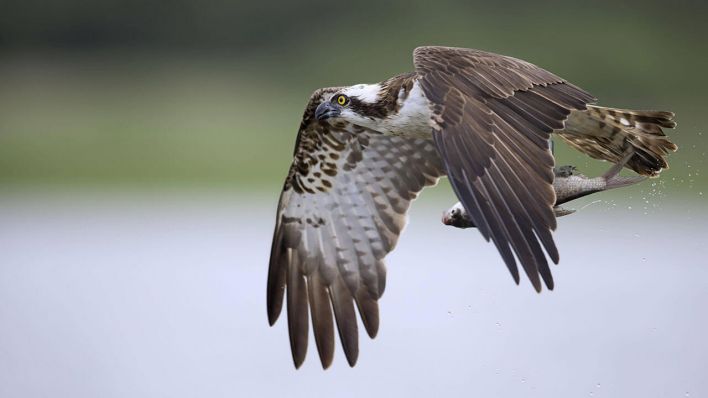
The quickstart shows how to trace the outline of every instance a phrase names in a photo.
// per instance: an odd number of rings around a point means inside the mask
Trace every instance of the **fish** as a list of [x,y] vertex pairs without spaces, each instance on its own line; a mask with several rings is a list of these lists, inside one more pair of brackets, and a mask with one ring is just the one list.
[[[648,176],[620,176],[619,173],[633,155],[633,150],[618,163],[614,165],[602,176],[591,178],[579,173],[577,167],[570,165],[554,168],[554,179],[553,186],[556,196],[556,201],[553,208],[555,217],[560,217],[574,213],[576,210],[563,208],[559,205],[599,192],[633,185],[645,180]],[[472,228],[476,227],[471,218],[461,203],[459,201],[443,213],[442,220],[443,224],[459,228]]]

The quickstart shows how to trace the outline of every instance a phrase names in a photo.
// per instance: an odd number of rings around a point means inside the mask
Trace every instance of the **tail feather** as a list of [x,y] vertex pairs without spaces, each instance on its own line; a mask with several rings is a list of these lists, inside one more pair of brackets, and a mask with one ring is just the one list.
[[[642,175],[653,176],[657,175],[661,170],[669,168],[666,158],[669,153],[677,150],[677,146],[666,136],[662,128],[672,128],[676,126],[673,113],[664,111],[644,111],[588,106],[585,111],[572,111],[565,124],[565,128],[557,133],[570,145],[594,158],[606,160],[616,163],[620,163]],[[630,150],[634,151],[630,159],[623,164],[622,157]]]

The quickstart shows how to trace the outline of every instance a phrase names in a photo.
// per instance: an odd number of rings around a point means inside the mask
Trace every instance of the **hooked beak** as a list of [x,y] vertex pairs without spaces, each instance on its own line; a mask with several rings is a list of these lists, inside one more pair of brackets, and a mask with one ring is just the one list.
[[318,105],[316,109],[315,114],[316,119],[320,120],[320,121],[339,116],[342,110],[341,106],[340,106],[331,102],[327,101]]

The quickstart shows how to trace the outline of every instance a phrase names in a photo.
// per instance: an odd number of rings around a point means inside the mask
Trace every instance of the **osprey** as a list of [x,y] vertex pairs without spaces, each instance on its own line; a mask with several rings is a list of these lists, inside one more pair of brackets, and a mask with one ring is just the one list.
[[664,157],[677,147],[662,133],[662,127],[674,128],[672,112],[634,111],[593,106],[594,99],[589,93],[530,63],[517,59],[478,50],[442,47],[418,47],[413,54],[415,72],[398,75],[380,83],[316,89],[305,108],[295,146],[294,157],[279,200],[267,281],[267,308],[269,323],[273,325],[279,316],[286,293],[288,325],[292,355],[296,369],[303,363],[307,351],[310,316],[320,360],[325,369],[332,363],[335,341],[335,323],[348,364],[354,366],[358,357],[357,311],[370,338],[376,337],[379,325],[378,300],[384,292],[386,272],[383,259],[395,247],[410,204],[424,187],[434,185],[440,177],[447,176],[456,195],[483,238],[494,243],[517,285],[519,281],[517,259],[536,291],[541,291],[541,281],[551,290],[554,285],[546,255],[556,264],[560,258],[551,233],[556,228],[554,180],[554,159],[549,146],[551,132],[558,135],[575,148],[595,158],[620,163],[628,151],[634,152],[625,165],[641,175],[654,176],[668,166]]

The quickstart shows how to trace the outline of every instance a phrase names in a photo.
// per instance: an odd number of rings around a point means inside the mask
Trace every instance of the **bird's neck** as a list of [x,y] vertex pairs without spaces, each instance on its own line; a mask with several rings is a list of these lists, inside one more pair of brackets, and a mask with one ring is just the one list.
[[413,81],[410,87],[403,87],[399,89],[396,109],[386,117],[376,122],[377,126],[371,127],[384,134],[401,136],[415,138],[421,138],[430,139],[432,135],[432,129],[430,124],[431,116],[430,105],[422,90],[418,81]]

